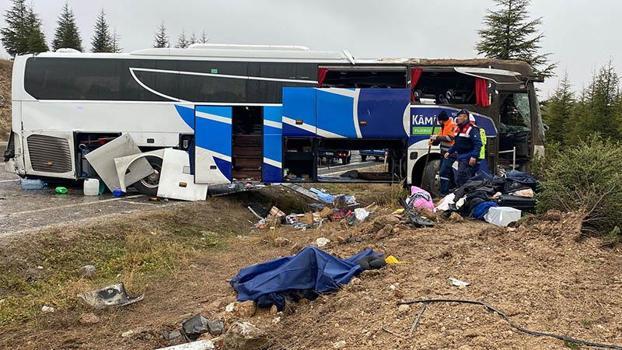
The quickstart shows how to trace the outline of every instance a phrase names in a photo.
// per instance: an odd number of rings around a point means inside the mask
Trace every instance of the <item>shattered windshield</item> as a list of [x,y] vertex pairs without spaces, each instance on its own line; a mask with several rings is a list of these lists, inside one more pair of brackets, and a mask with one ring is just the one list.
[[527,92],[523,93],[513,93],[506,96],[501,107],[501,124],[508,132],[517,131],[529,131],[531,128],[531,114],[529,96]]

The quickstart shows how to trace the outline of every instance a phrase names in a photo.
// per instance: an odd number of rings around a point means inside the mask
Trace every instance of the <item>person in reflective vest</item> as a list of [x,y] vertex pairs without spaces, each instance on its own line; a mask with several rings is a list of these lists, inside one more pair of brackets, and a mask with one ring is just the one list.
[[450,168],[443,173],[440,177],[448,177],[448,172],[451,171],[451,167],[455,161],[458,161],[458,170],[456,178],[456,186],[461,186],[468,181],[469,178],[473,177],[477,169],[478,161],[481,154],[482,144],[480,130],[471,119],[470,121],[471,116],[469,112],[465,110],[461,110],[456,117],[456,122],[458,127],[454,145],[445,153],[444,157],[450,164]]
[[477,171],[485,172],[486,173],[490,174],[490,171],[486,157],[486,153],[487,137],[484,129],[479,127],[480,131],[480,137],[482,144],[478,161]]
[[[430,145],[439,145],[442,157],[453,146],[456,134],[457,126],[455,122],[449,116],[444,110],[437,117],[437,122],[441,125],[441,129],[437,135],[431,135],[430,140]],[[445,195],[449,192],[450,184],[453,180],[453,171],[451,171],[451,166],[453,162],[443,158],[441,161],[439,174],[440,176],[440,194]]]

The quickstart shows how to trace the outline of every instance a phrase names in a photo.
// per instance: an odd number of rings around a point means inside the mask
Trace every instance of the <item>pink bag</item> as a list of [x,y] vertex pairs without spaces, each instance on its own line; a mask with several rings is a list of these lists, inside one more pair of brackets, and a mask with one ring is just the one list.
[[416,186],[411,186],[411,195],[407,200],[407,204],[411,207],[417,209],[423,209],[428,210],[432,212],[436,211],[431,195],[426,191]]

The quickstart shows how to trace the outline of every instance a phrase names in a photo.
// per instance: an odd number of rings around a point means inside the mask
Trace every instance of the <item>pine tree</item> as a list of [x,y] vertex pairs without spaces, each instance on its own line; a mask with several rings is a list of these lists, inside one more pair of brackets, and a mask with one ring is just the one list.
[[559,143],[563,148],[568,130],[567,127],[572,116],[575,103],[575,98],[569,82],[567,73],[560,82],[552,97],[546,101],[546,105],[543,110],[543,119],[549,128],[546,134],[547,142]]
[[170,47],[169,39],[167,34],[166,32],[166,28],[164,24],[164,22],[162,22],[158,29],[158,30],[155,35],[154,44],[154,48],[166,48]]
[[45,52],[49,50],[45,38],[45,36],[42,30],[42,25],[41,21],[38,16],[34,11],[34,9],[30,6],[29,11],[27,18],[28,28],[28,53],[34,53]]
[[603,67],[593,76],[592,81],[588,87],[584,89],[574,111],[572,119],[572,129],[568,137],[567,143],[575,143],[581,140],[585,139],[593,134],[597,134],[606,138],[619,139],[622,135],[619,125],[621,114],[620,106],[622,103],[622,95],[620,91],[620,80],[611,62]]
[[189,43],[187,39],[186,38],[185,33],[183,30],[182,33],[179,35],[177,43],[175,47],[178,48],[187,48],[189,45]]
[[92,47],[91,51],[95,53],[108,52],[113,52],[113,39],[110,33],[109,26],[106,21],[104,9],[103,11],[102,9],[96,21],[94,32],[95,32],[91,42]]
[[60,48],[72,48],[79,51],[82,51],[82,42],[77,25],[76,24],[74,15],[69,6],[66,2],[58,19],[58,25],[52,45],[53,50],[56,50]]
[[544,35],[537,30],[542,22],[542,18],[530,19],[528,11],[530,0],[494,0],[498,7],[493,10],[489,10],[484,20],[485,28],[479,31],[480,39],[476,46],[477,54],[483,54],[487,57],[499,59],[515,59],[527,62],[540,74],[545,77],[551,77],[556,66],[548,62],[548,53],[540,53],[540,42]]
[[115,53],[119,53],[122,52],[122,49],[119,43],[120,39],[120,37],[117,33],[115,28],[113,31],[111,43],[111,52]]
[[208,38],[206,33],[204,29],[202,32],[201,38],[199,39],[199,43],[206,44],[208,42]]
[[11,56],[28,53],[44,52],[48,50],[44,35],[41,29],[41,22],[31,7],[26,6],[26,0],[13,0],[13,6],[5,13],[5,20],[7,27],[0,29],[0,39],[5,49]]
[[189,41],[189,45],[188,46],[192,45],[193,44],[197,43],[197,38],[195,33],[193,32],[191,36]]

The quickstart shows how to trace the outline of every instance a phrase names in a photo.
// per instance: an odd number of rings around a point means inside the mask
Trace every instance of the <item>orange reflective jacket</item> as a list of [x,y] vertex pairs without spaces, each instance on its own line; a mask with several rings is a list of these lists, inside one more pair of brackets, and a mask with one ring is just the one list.
[[454,145],[454,140],[457,133],[457,125],[451,118],[444,122],[440,130],[436,139],[440,144],[441,151],[447,151],[450,147]]

